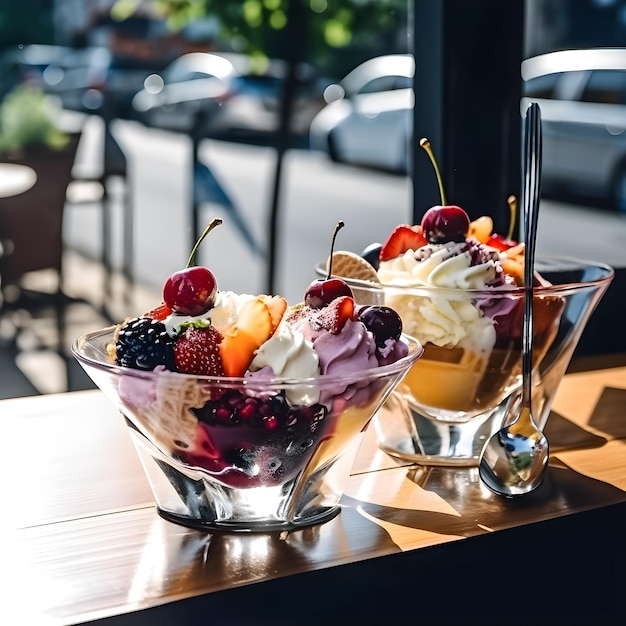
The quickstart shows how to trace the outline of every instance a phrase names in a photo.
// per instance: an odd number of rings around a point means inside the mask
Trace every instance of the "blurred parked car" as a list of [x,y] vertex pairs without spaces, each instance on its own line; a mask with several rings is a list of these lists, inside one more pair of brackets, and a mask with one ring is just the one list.
[[83,91],[85,86],[90,80],[87,74],[88,68],[98,66],[97,60],[102,54],[106,54],[106,50],[95,48],[76,49],[65,46],[41,44],[30,44],[23,46],[16,46],[5,51],[0,60],[0,89],[3,96],[18,85],[28,85],[38,87],[47,94],[56,95],[60,98],[77,90]]
[[158,69],[162,69],[156,60],[148,59],[138,59],[131,57],[111,54],[106,69],[103,81],[98,85],[93,85],[91,93],[95,100],[99,96],[104,113],[111,118],[117,118],[128,119],[133,117],[132,101],[136,93],[142,88],[147,77],[151,75]]
[[626,213],[626,49],[604,48],[560,51],[537,56],[524,61],[522,65],[522,77],[524,81],[522,106],[524,111],[530,101],[537,101],[541,107],[543,134],[543,187],[547,192],[574,194],[608,200],[614,208]]
[[63,108],[75,111],[107,115],[111,117],[128,117],[131,99],[143,85],[145,78],[155,71],[155,67],[144,62],[112,54],[108,48],[101,46],[92,46],[77,48],[55,45],[32,44],[6,51],[0,62],[0,95],[4,95],[19,83],[37,86],[47,94],[56,98]]
[[328,103],[312,121],[309,138],[311,149],[323,150],[335,161],[407,172],[412,136],[414,97],[412,86],[415,67],[413,55],[404,54],[380,56],[370,59],[355,68],[338,83],[325,88],[324,97]]
[[[256,59],[237,53],[210,53],[197,52],[184,54],[167,66],[162,73],[148,76],[142,89],[132,100],[133,116],[147,126],[190,133],[195,132],[201,136],[231,138],[236,136],[265,134],[273,132],[278,128],[282,88],[287,67],[283,61]],[[321,107],[321,94],[317,94],[313,69],[303,64],[299,69],[299,83],[293,107],[292,120],[293,132],[307,134],[311,120]]]

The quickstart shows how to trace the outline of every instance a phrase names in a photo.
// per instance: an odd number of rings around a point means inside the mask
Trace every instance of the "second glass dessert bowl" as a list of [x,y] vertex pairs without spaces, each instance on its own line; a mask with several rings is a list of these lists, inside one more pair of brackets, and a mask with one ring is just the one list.
[[[520,397],[521,379],[521,342],[524,289],[449,289],[431,286],[399,286],[375,284],[365,281],[345,279],[352,287],[356,300],[363,304],[383,304],[391,306],[400,314],[405,332],[417,338],[424,346],[424,354],[407,375],[375,422],[381,448],[391,455],[425,465],[477,465],[484,442],[515,413],[514,408]],[[545,427],[555,393],[590,317],[612,280],[614,272],[608,265],[573,258],[545,257],[538,259],[536,269],[550,285],[535,287],[534,353],[533,364],[535,411],[541,428]]]
[[75,341],[72,352],[86,372],[124,416],[156,500],[159,513],[171,521],[208,530],[261,531],[292,529],[323,522],[340,512],[339,502],[363,433],[371,419],[423,352],[418,342],[404,335],[401,340],[408,344],[408,354],[390,365],[304,379],[245,378],[197,376],[164,370],[142,371],[112,364],[107,351],[114,339],[114,326],[86,334]]

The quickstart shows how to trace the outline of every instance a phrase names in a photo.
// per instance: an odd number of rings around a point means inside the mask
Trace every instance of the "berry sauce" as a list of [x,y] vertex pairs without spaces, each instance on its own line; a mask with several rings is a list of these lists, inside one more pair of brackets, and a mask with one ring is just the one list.
[[178,449],[175,455],[181,462],[207,471],[221,482],[236,488],[246,488],[278,485],[296,476],[299,470],[306,465],[320,441],[330,433],[330,426],[326,408],[320,404],[304,407],[290,406],[282,394],[261,398],[243,394],[236,390],[224,390],[220,397],[209,401],[200,409],[192,409],[198,420],[195,447],[189,450]]

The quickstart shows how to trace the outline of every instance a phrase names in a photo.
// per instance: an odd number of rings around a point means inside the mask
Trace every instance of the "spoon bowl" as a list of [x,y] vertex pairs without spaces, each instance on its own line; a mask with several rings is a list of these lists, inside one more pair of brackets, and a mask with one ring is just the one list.
[[484,484],[495,493],[509,497],[528,493],[536,489],[543,482],[549,456],[549,443],[534,419],[532,408],[532,374],[534,275],[535,248],[539,205],[539,181],[541,166],[541,122],[539,106],[534,102],[528,109],[525,124],[525,167],[523,204],[524,210],[525,244],[524,279],[525,291],[522,343],[522,393],[517,415],[486,441],[479,462],[479,475]]
[[549,444],[547,439],[536,425],[530,412],[525,407],[513,425],[499,429],[488,441],[482,455],[479,466],[479,475],[484,484],[495,493],[510,497],[525,494],[536,489],[543,481],[549,455]]

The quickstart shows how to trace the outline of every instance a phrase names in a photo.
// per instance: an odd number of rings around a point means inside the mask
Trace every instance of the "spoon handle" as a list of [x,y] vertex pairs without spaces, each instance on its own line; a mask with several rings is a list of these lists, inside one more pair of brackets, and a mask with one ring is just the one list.
[[523,374],[522,405],[530,410],[531,404],[533,323],[534,271],[537,227],[540,199],[540,182],[542,151],[542,134],[540,109],[538,103],[532,103],[527,111],[524,129],[524,185],[523,204],[525,249],[524,280],[525,290],[522,344],[522,366]]

